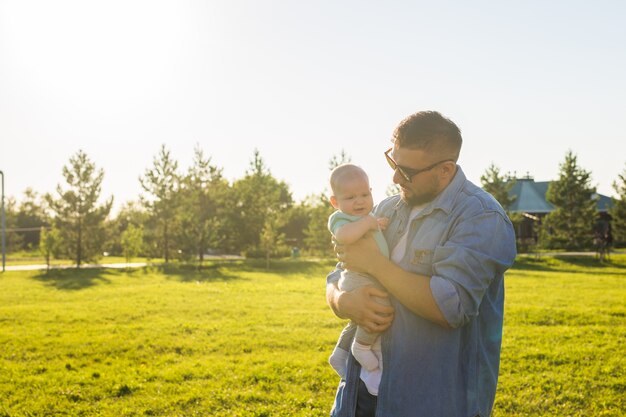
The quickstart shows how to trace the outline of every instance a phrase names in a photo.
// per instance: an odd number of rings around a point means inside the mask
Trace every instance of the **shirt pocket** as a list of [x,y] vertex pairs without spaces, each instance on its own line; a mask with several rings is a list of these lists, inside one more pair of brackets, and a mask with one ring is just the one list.
[[434,251],[431,249],[418,249],[412,248],[409,259],[409,263],[411,268],[413,272],[418,273],[422,275],[432,276],[433,272],[433,268],[432,266]]

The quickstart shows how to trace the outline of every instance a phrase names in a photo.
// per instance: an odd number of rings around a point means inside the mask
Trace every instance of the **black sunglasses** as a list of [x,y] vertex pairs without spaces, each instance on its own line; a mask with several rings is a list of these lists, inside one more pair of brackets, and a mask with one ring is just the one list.
[[436,166],[445,162],[456,162],[452,159],[447,159],[439,161],[425,168],[421,169],[413,169],[405,167],[398,165],[395,161],[389,154],[394,148],[390,148],[384,152],[387,161],[391,168],[395,171],[397,170],[400,174],[407,182],[411,182],[412,178],[417,175],[424,172],[431,170],[436,167]]

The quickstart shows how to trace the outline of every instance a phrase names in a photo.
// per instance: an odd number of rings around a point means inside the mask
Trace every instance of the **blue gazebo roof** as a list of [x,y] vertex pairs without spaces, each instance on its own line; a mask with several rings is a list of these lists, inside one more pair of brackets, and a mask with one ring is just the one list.
[[[512,212],[532,213],[541,214],[548,213],[554,210],[554,206],[546,200],[546,194],[550,181],[536,182],[533,179],[525,178],[515,180],[515,184],[509,192],[509,196],[515,196],[515,200],[508,209]],[[597,207],[599,212],[606,212],[613,204],[610,197],[595,193],[592,197],[597,200]]]

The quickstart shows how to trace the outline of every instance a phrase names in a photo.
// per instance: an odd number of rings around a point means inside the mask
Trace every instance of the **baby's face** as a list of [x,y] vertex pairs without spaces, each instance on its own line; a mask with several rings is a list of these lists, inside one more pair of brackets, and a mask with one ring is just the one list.
[[338,208],[341,212],[351,215],[361,216],[369,214],[373,207],[373,199],[367,177],[357,176],[355,177],[349,177],[337,187],[337,192],[335,196]]

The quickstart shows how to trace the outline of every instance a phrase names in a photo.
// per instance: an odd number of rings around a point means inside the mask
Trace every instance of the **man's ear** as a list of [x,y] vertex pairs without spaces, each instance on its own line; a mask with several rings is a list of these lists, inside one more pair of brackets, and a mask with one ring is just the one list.
[[445,178],[449,178],[453,177],[456,171],[456,163],[453,161],[449,161],[442,164],[443,171]]
[[332,195],[331,197],[330,195],[330,202],[332,206],[336,209],[338,209],[338,204],[336,196]]

